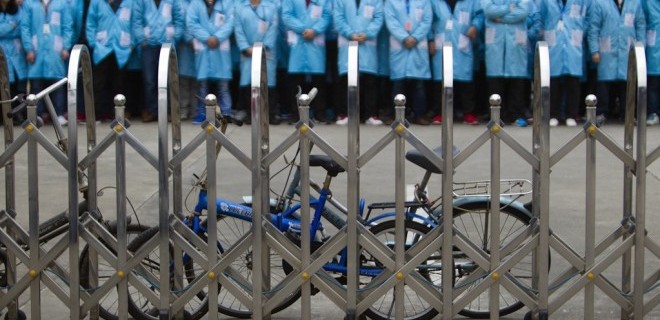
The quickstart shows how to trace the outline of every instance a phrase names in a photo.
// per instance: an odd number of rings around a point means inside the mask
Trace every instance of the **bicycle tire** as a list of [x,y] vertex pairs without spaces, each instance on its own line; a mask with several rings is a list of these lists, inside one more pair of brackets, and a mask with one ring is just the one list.
[[[108,320],[118,320],[117,299],[116,292],[112,292],[99,301],[99,314],[101,318]],[[80,266],[80,285],[87,290],[91,290],[89,283],[89,246],[86,244],[81,252],[79,264]],[[112,266],[99,255],[99,268],[98,272],[99,281],[99,285],[101,285],[105,279],[109,278],[116,273],[114,266]],[[131,235],[138,236],[150,228],[145,225],[128,224],[127,227],[127,234],[129,242],[132,241]],[[110,231],[113,235],[116,235],[116,224],[112,224]]]
[[[489,237],[485,234],[491,230],[486,230],[486,219],[482,218],[490,211],[490,200],[465,204],[454,208],[454,227],[466,236],[473,243],[489,253]],[[500,210],[500,248],[505,246],[528,227],[532,217],[512,206],[504,205]],[[459,314],[471,318],[486,319],[490,318],[489,303],[489,290],[484,290],[481,294],[460,311]],[[522,308],[525,305],[508,292],[504,287],[500,286],[499,316],[504,316],[512,313]],[[532,278],[532,252],[507,272],[514,276],[518,281],[529,282]],[[481,281],[466,282],[464,278],[470,274],[459,274],[455,271],[455,287],[468,286],[477,286]],[[461,259],[470,259],[466,257],[458,257],[455,252],[454,265],[462,265]],[[526,284],[531,288],[531,283]],[[506,255],[500,258],[505,259]]]
[[[438,311],[409,287],[405,285],[404,294],[404,298],[406,305],[404,313],[404,319],[409,320],[426,320],[431,319],[438,314]],[[394,290],[393,288],[383,295],[365,312],[366,316],[372,319],[393,319],[395,314],[394,305]],[[371,227],[370,230],[374,235],[386,244],[390,245],[394,243],[395,228],[395,220],[386,220]],[[431,231],[430,227],[417,221],[409,220],[405,220],[406,240],[406,246],[413,243],[407,243],[412,236],[416,242],[418,236],[424,236]],[[421,268],[417,270],[427,281],[431,281],[435,285],[442,279],[441,267],[436,268]],[[368,253],[363,252],[361,268],[371,268],[378,267],[379,263],[377,260],[369,259]],[[438,251],[428,257],[426,261],[434,265],[438,265],[442,254]]]

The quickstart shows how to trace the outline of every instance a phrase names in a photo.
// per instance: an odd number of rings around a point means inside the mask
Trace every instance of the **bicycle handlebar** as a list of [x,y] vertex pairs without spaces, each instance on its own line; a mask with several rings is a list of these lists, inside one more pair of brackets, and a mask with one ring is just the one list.
[[23,110],[27,106],[27,102],[25,100],[25,94],[22,94],[22,93],[15,96],[11,99],[10,100],[2,101],[2,103],[12,103],[16,101],[20,101],[20,104],[13,108],[7,113],[7,117],[11,119],[12,118],[17,114]]
[[318,92],[318,89],[315,87],[313,87],[308,94],[310,103],[313,101]]

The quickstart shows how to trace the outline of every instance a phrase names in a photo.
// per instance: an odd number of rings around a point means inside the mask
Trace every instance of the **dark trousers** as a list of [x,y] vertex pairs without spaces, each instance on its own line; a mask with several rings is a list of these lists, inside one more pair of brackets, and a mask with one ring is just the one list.
[[158,100],[157,91],[158,71],[159,57],[161,46],[146,46],[142,48],[142,64],[144,104],[143,110],[156,116],[158,109]]
[[[360,95],[359,99],[360,103],[360,121],[364,121],[373,116],[377,116],[378,90],[378,80],[375,75],[363,73],[359,77],[359,85]],[[339,106],[338,113],[346,115],[348,114],[347,97],[348,97],[347,90],[348,92],[347,83],[347,75],[340,76],[338,85],[339,87],[337,98],[335,103]]]
[[119,68],[114,54],[111,54],[94,66],[94,72],[93,79],[94,83],[95,107],[96,119],[114,119],[114,95],[126,92],[124,85],[125,71],[120,69]]
[[392,101],[397,94],[405,94],[407,102],[405,106],[412,106],[412,111],[414,114],[414,118],[424,117],[427,109],[425,81],[420,79],[402,79],[398,80],[393,80],[392,85]]
[[[580,78],[573,76],[564,75],[566,76],[551,77],[551,95],[550,114],[551,118],[562,119],[571,118],[575,119],[579,118],[579,110],[581,89],[580,82]],[[560,112],[565,109],[564,113]]]
[[626,81],[599,81],[597,85],[597,97],[598,101],[597,106],[597,115],[605,114],[614,119],[617,119],[622,117],[624,113],[626,101]]
[[[312,114],[311,116],[320,121],[326,121],[325,110],[326,112],[326,96],[327,92],[325,78],[325,74],[289,74],[290,80],[290,93],[294,100],[298,90],[299,85],[302,89],[302,93],[308,93],[313,87],[317,88],[318,92],[310,107]],[[297,119],[299,115],[297,109],[291,118]]]
[[511,122],[519,118],[525,118],[529,101],[525,97],[526,88],[525,87],[529,80],[522,78],[514,78],[490,77],[487,79],[489,96],[493,94],[500,94],[502,101],[502,119],[506,122]]
[[[475,111],[476,99],[474,82],[454,81],[454,88],[453,93],[454,97],[453,104],[454,102],[453,110],[455,111],[454,116],[458,117],[469,113],[474,114]],[[432,98],[433,114],[442,114],[442,82],[433,81]]]
[[[60,86],[59,88],[49,94],[49,96],[53,104],[55,111],[58,116],[64,114],[67,110],[67,105],[66,86]],[[30,79],[31,87],[31,93],[36,94],[43,90],[49,86],[57,82],[59,80],[43,79]],[[47,113],[45,105],[43,98],[38,102],[37,109],[37,115],[43,115]]]
[[658,114],[660,111],[660,75],[649,75],[648,78],[648,107],[647,105],[648,114],[654,113]]
[[383,118],[391,118],[394,113],[394,103],[392,99],[392,82],[388,76],[383,76],[379,75],[377,78],[377,90],[374,94],[377,96],[373,98],[376,99],[378,111]]

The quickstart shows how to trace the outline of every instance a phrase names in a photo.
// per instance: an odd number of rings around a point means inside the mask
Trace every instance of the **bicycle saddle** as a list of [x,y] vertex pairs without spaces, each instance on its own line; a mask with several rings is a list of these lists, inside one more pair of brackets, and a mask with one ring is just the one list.
[[341,172],[345,172],[345,169],[336,162],[326,155],[310,155],[309,162],[309,166],[316,167],[321,166],[327,171],[330,176],[335,177]]
[[[431,173],[436,173],[441,174],[442,170],[434,165],[429,159],[425,157],[422,153],[415,149],[407,152],[405,157],[409,161],[419,166],[424,169],[433,172]],[[443,151],[443,147],[439,146],[432,151],[442,159],[444,159]],[[453,156],[456,156],[460,151],[458,147],[454,145],[452,149]]]

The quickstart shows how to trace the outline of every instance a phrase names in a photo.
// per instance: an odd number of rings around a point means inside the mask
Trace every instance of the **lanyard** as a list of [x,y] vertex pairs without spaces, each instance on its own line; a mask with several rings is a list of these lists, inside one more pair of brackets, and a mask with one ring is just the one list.
[[406,10],[406,11],[409,16],[410,12],[410,0],[405,0]]

